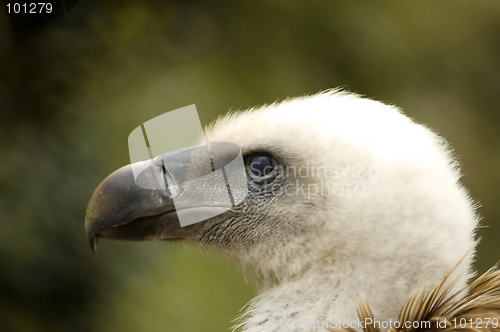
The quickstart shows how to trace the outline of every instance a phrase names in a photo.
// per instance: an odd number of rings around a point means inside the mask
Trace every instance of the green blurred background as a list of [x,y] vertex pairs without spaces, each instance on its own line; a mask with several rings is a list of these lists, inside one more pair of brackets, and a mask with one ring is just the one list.
[[500,207],[499,200],[500,171],[500,2],[496,0],[394,1],[227,1],[128,1],[104,2],[85,0],[64,15],[37,28],[13,34],[4,11],[0,15],[0,331],[224,331],[255,291],[235,265],[191,245],[175,243],[133,243],[101,241],[97,257],[91,253],[84,234],[85,207],[93,190],[107,174],[128,162],[127,136],[133,128],[152,117],[186,105],[196,104],[204,125],[230,109],[241,109],[291,96],[313,93],[338,86],[403,108],[408,115],[429,126],[451,142],[463,167],[463,182],[481,205],[482,227],[477,234],[481,237],[476,267],[482,272],[500,258]]

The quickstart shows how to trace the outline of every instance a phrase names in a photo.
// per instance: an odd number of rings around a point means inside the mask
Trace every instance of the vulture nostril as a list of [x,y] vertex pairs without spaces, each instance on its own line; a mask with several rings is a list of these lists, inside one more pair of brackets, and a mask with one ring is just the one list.
[[179,195],[180,191],[180,189],[176,181],[171,172],[167,169],[162,160],[161,167],[161,172],[167,194],[168,195],[173,198]]

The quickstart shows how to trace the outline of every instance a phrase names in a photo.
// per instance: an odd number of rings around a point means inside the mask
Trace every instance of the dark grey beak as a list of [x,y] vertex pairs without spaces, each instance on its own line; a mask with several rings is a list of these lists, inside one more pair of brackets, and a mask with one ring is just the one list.
[[166,231],[172,228],[171,234],[175,234],[174,229],[179,228],[177,216],[172,198],[168,190],[156,189],[146,189],[137,185],[132,171],[132,165],[127,165],[110,174],[97,188],[91,198],[87,208],[85,223],[86,232],[91,247],[94,252],[98,237],[126,240],[135,240],[139,241],[151,239],[160,239],[164,236]]
[[200,225],[196,222],[212,220],[222,221],[233,206],[243,200],[247,192],[246,176],[239,147],[231,143],[210,143],[210,149],[207,145],[184,149],[161,155],[149,161],[140,162],[123,167],[109,175],[97,188],[90,199],[87,209],[85,223],[86,232],[91,248],[95,252],[98,237],[114,239],[139,241],[150,240],[199,239]]

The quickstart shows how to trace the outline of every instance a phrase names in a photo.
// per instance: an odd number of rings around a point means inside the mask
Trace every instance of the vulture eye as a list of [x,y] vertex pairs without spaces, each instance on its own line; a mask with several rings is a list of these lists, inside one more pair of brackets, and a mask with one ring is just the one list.
[[259,182],[263,182],[268,181],[273,179],[275,174],[276,162],[269,154],[261,153],[255,153],[248,156],[246,164],[248,175],[254,180]]

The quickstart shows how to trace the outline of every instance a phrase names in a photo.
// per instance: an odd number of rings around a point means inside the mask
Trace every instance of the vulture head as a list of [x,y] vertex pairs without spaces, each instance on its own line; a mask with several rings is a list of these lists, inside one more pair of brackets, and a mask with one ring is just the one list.
[[[241,149],[246,170],[248,193],[245,199],[229,210],[205,221],[183,227],[179,224],[169,191],[149,190],[136,186],[130,165],[117,170],[101,183],[90,200],[86,218],[86,230],[92,246],[97,237],[131,240],[191,240],[216,249],[234,258],[257,275],[261,287],[260,294],[250,302],[241,325],[244,331],[304,331],[318,321],[349,321],[357,318],[356,307],[359,298],[364,297],[380,320],[395,319],[408,295],[416,287],[424,283],[430,286],[462,259],[456,270],[458,281],[455,287],[463,287],[471,274],[470,267],[475,247],[474,232],[477,222],[473,204],[466,191],[459,183],[460,173],[445,141],[427,128],[414,122],[395,107],[340,91],[329,91],[315,95],[292,99],[226,116],[207,127],[205,133],[208,142],[229,142],[237,144]],[[214,189],[214,201],[219,193]]]

